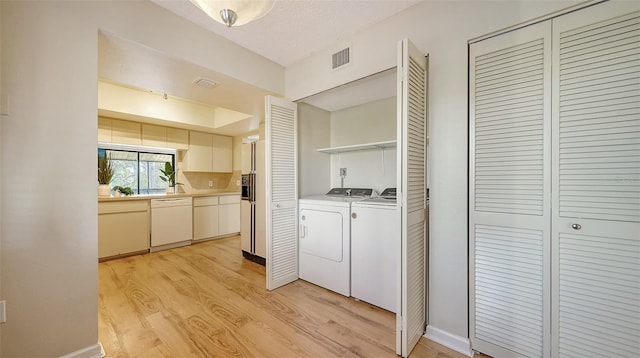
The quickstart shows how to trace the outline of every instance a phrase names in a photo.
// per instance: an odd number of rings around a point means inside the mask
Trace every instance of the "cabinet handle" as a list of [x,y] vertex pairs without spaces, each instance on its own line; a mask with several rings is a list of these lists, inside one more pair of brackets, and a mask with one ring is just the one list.
[[357,213],[353,212],[351,215],[352,219],[356,219],[357,217]]
[[275,208],[279,208],[282,206],[279,204],[274,205],[277,207]]
[[576,223],[572,224],[571,227],[575,230],[579,230],[581,229],[581,225]]
[[302,224],[300,224],[300,228],[299,232],[300,238],[304,238],[306,233],[306,227]]

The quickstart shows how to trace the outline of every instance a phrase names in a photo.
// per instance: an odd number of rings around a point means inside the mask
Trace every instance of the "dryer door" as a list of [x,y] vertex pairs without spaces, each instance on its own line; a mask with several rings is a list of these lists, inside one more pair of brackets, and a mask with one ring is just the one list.
[[300,226],[299,240],[301,253],[310,255],[338,262],[343,260],[344,220],[343,214],[340,212],[301,208],[299,220]]

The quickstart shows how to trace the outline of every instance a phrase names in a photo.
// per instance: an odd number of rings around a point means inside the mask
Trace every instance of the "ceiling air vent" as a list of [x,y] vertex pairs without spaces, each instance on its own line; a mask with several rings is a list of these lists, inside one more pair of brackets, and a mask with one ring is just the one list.
[[219,84],[218,83],[212,80],[205,78],[201,77],[194,79],[193,83],[202,87],[210,89],[215,87]]
[[348,47],[338,52],[337,52],[332,55],[332,69],[336,69],[342,66],[346,65],[350,63],[350,48]]

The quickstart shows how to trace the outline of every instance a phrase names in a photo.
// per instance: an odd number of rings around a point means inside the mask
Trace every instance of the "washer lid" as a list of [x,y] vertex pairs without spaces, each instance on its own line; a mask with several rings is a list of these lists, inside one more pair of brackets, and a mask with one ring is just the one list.
[[371,197],[373,193],[373,189],[369,188],[333,188],[325,195],[332,196],[357,197]]
[[382,193],[381,192],[380,197],[387,199],[396,199],[396,189],[395,187],[393,188],[388,188],[384,189]]

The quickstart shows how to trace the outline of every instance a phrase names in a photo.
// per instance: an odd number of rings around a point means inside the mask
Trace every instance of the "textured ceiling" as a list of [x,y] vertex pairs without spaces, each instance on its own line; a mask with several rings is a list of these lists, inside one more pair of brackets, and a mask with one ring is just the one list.
[[193,4],[186,0],[176,1],[150,0],[184,18],[286,67],[369,26],[393,15],[421,1],[414,0],[277,0],[271,12],[262,18],[245,25],[229,28],[211,19]]
[[[271,12],[261,19],[242,26],[229,28],[211,19],[187,0],[150,0],[195,23],[275,62],[286,67],[408,7],[420,1],[370,0],[278,0]],[[237,135],[257,130],[259,123],[264,117],[264,96],[271,93],[212,70],[167,55],[159,51],[111,34],[101,33],[99,39],[99,77],[107,82],[145,91],[150,91],[189,101],[249,114],[251,118],[219,128],[211,128],[211,132],[227,135]],[[395,71],[386,71],[366,79],[306,98],[303,102],[332,111],[395,95]],[[211,78],[219,83],[214,89],[208,89],[193,85],[193,80],[199,77]],[[153,122],[153,118],[133,118],[124,114],[101,111],[101,115],[118,118]]]

